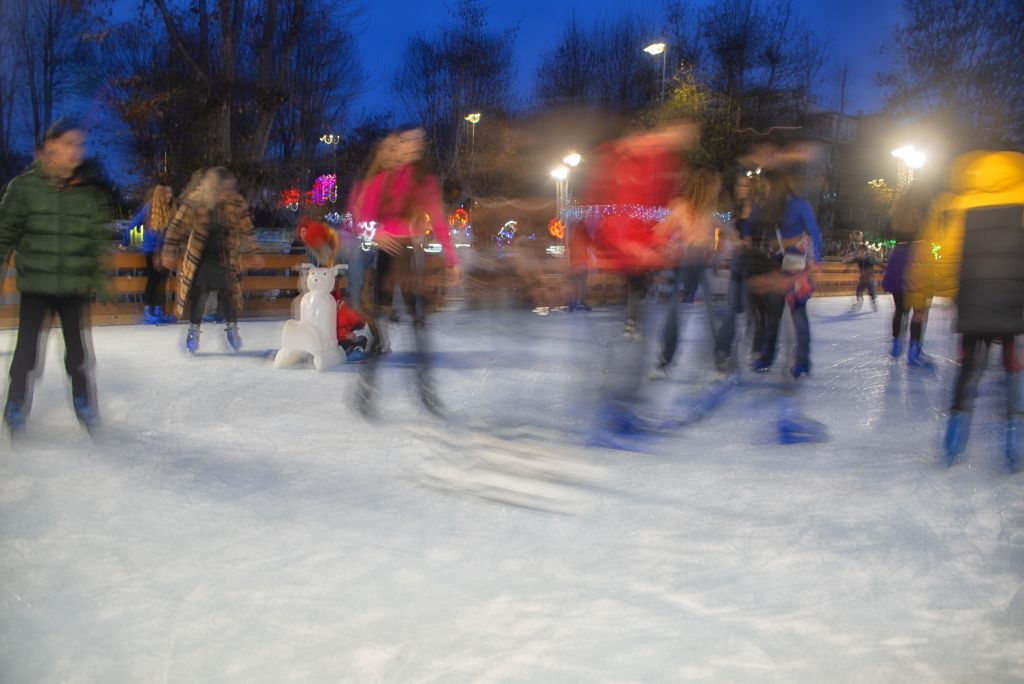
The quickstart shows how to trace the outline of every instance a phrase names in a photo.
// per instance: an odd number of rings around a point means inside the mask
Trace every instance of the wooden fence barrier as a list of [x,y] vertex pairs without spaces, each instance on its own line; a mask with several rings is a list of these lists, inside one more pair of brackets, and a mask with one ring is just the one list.
[[[262,261],[257,268],[253,257],[243,258],[244,318],[290,316],[292,299],[300,294],[302,277],[298,268],[306,259],[304,254],[290,255],[265,253],[258,256]],[[146,283],[144,254],[137,252],[115,251],[109,258],[110,289],[113,301],[95,303],[91,308],[91,320],[94,325],[133,324],[141,322],[143,305],[141,299]],[[525,300],[536,306],[558,306],[567,304],[570,290],[562,260],[551,260],[543,265],[555,267],[536,271]],[[825,262],[816,284],[816,295],[848,295],[854,293],[859,277],[857,267],[839,262]],[[587,302],[594,305],[616,304],[625,301],[625,282],[620,274],[593,271],[589,276]],[[13,265],[8,263],[2,272],[0,283],[0,328],[15,328],[18,320],[17,293]],[[428,280],[436,306],[442,306],[447,295],[443,283],[443,261],[432,254],[428,259],[430,274]],[[515,281],[515,275],[507,275],[497,280],[489,279],[484,287],[523,291],[523,283]],[[475,286],[471,273],[461,295],[464,300],[475,300],[475,293],[466,291]],[[176,288],[176,276],[168,278],[165,292],[169,304]],[[345,287],[345,273],[341,272],[341,286]],[[876,283],[880,278],[881,269],[876,269]]]

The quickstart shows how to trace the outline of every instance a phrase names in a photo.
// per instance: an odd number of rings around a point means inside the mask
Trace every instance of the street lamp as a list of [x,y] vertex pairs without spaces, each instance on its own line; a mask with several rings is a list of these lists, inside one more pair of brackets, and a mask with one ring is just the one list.
[[665,90],[666,64],[667,50],[666,43],[660,42],[649,44],[642,50],[652,56],[662,55],[662,68],[661,101],[664,104]]
[[475,128],[481,118],[481,112],[474,112],[465,116],[464,119],[471,124],[471,150],[475,150]]
[[563,158],[563,163],[571,167],[577,167],[581,163],[582,159],[581,155],[575,152],[572,152]]
[[556,187],[556,216],[560,218],[566,201],[567,189],[568,184],[567,181],[570,171],[569,167],[563,166],[558,166],[550,171],[551,177],[555,179]]
[[914,171],[921,168],[927,160],[927,156],[925,152],[917,148],[913,145],[907,145],[891,151],[891,155],[899,161],[897,172],[897,192],[901,191],[914,180]]

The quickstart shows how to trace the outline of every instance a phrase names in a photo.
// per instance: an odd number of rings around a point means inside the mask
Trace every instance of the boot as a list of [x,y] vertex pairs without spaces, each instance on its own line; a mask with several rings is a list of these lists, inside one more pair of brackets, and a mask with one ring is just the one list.
[[234,352],[238,352],[242,346],[242,340],[238,328],[237,323],[228,323],[225,329],[228,342]]
[[177,322],[177,317],[165,312],[162,307],[158,305],[153,308],[154,317],[158,320],[160,324],[172,324]]
[[198,351],[199,345],[200,327],[194,324],[190,324],[187,334],[186,341],[186,350],[194,354]]
[[970,413],[963,411],[954,411],[949,417],[943,443],[944,452],[947,464],[951,466],[959,455],[964,451],[969,433]]
[[76,416],[82,426],[91,432],[99,425],[99,419],[98,412],[88,397],[74,397],[73,404]]
[[910,366],[928,369],[934,369],[935,365],[932,360],[923,354],[921,342],[911,341],[908,347],[908,354],[907,361]]
[[1008,373],[1008,416],[1006,428],[1006,457],[1009,468],[1014,471],[1024,466],[1024,383],[1019,372]]
[[901,355],[902,351],[902,342],[900,337],[894,337],[893,340],[891,349],[890,354],[893,358],[897,358]]
[[20,432],[24,429],[27,419],[28,413],[23,404],[24,403],[8,400],[5,406],[3,414],[3,420],[5,427],[11,435]]
[[144,318],[143,320],[144,324],[157,325],[161,323],[159,316],[155,312],[153,306],[147,305],[144,308]]

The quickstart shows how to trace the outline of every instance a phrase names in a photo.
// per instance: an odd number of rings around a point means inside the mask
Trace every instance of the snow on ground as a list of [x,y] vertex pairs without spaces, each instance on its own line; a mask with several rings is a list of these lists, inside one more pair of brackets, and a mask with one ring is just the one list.
[[[57,334],[51,335],[28,429],[12,449],[0,443],[0,680],[7,682],[943,682],[1024,681],[1024,501],[1021,476],[1002,471],[1002,373],[993,367],[981,383],[971,442],[962,462],[948,470],[938,462],[938,446],[955,366],[949,309],[935,311],[925,347],[939,363],[936,373],[920,372],[887,357],[889,300],[877,312],[849,313],[849,297],[811,301],[814,372],[801,392],[805,412],[829,426],[829,442],[781,447],[772,440],[780,379],[750,375],[704,422],[639,443],[637,452],[588,447],[582,441],[608,341],[619,341],[621,309],[565,314],[445,312],[432,319],[438,385],[453,417],[445,424],[419,410],[411,393],[410,335],[399,330],[383,371],[383,417],[363,421],[350,405],[358,368],[274,370],[266,351],[278,348],[281,321],[242,322],[246,352],[229,354],[219,325],[206,324],[198,357],[181,352],[185,327],[106,327],[92,330],[104,429],[91,441],[73,420]],[[696,393],[710,380],[706,317],[690,306],[684,355],[668,380],[650,385],[654,406]],[[0,359],[8,363],[15,335],[0,332]]]

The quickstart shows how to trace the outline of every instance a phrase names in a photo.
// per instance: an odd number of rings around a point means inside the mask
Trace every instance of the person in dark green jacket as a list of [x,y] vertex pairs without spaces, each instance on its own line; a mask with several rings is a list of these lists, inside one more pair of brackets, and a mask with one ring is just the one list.
[[91,296],[103,289],[105,274],[102,261],[111,243],[111,192],[100,182],[97,168],[85,160],[85,130],[71,119],[60,119],[48,129],[36,161],[8,184],[0,203],[0,263],[5,263],[13,251],[17,286],[21,294],[17,342],[10,369],[10,382],[3,415],[5,427],[13,433],[24,427],[31,403],[30,376],[36,365],[39,336],[46,319],[54,313],[60,317],[65,345],[65,368],[71,380],[73,406],[79,422],[89,430],[99,424],[90,367],[83,332]]

